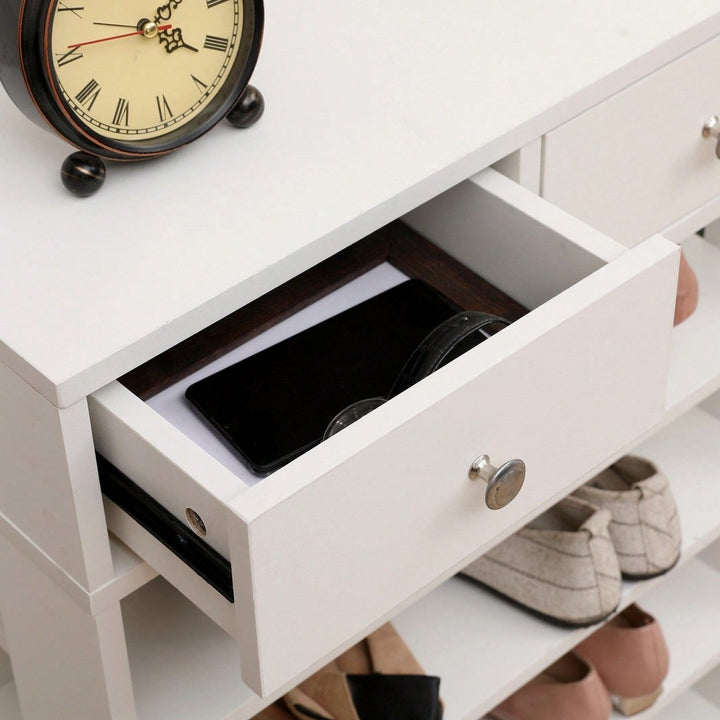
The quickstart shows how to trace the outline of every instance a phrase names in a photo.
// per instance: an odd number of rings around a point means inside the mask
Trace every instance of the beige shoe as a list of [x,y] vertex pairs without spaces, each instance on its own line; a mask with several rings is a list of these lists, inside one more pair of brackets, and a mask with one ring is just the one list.
[[630,578],[646,578],[661,574],[672,568],[679,558],[681,547],[681,531],[677,509],[667,478],[648,460],[635,456],[625,456],[572,494],[608,511],[612,514],[610,534],[618,556],[622,573]]
[[466,567],[462,573],[482,583],[528,608],[548,618],[568,625],[588,625],[604,619],[616,609],[621,595],[621,573],[608,529],[611,518],[609,513],[577,498],[567,497],[526,526]]

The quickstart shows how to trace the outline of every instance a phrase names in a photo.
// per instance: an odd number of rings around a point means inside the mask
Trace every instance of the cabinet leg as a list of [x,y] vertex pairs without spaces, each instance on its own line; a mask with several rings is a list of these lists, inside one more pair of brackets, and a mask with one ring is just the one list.
[[75,720],[136,720],[129,664],[119,603],[95,616],[42,573],[36,565],[5,540],[0,537],[0,610],[23,720],[47,720],[51,718],[71,718]]

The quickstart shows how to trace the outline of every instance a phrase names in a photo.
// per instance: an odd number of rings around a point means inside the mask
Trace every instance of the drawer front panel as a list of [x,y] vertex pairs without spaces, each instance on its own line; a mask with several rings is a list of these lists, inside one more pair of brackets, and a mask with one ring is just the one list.
[[720,38],[709,42],[550,133],[544,138],[542,192],[544,197],[619,241],[629,246],[667,227],[715,197],[720,191],[720,162],[715,154],[716,139],[702,137],[701,130],[708,116],[720,113],[716,73],[720,57]]
[[[678,257],[660,239],[627,254],[413,388],[281,472],[289,483],[306,474],[308,481],[298,491],[278,499],[270,486],[256,486],[232,503],[241,520],[231,529],[233,565],[249,575],[236,574],[235,594],[240,627],[248,631],[242,650],[247,683],[264,693],[284,684],[319,658],[326,658],[465,564],[504,533],[520,526],[531,513],[566,491],[582,475],[646,429],[661,416],[666,378],[662,360],[667,354],[672,297],[657,288],[672,287]],[[494,512],[485,507],[483,483],[469,480],[468,471],[475,457],[486,452],[496,464],[517,456],[527,463],[527,476],[521,493],[508,507]],[[333,468],[333,456],[350,448],[364,448]]]

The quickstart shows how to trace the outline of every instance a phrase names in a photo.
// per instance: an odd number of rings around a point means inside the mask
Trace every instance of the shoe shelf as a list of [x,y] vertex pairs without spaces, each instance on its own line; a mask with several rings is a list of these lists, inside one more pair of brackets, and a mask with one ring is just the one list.
[[654,715],[655,720],[678,720],[680,717],[683,720],[720,720],[720,708],[695,690],[690,690],[674,702],[668,705]]
[[162,578],[158,577],[122,601],[122,610],[136,702],[139,720],[190,720],[201,718],[211,720],[228,720],[249,717],[261,709],[264,703],[240,680],[240,664],[238,648],[233,639]]
[[[464,578],[455,577],[423,598],[395,619],[396,626],[429,673],[440,675],[447,720],[475,720],[592,632],[594,628],[566,629],[540,619]],[[720,420],[695,407],[640,446],[635,451],[658,462],[671,480],[683,527],[683,555],[678,566],[665,576],[642,582],[625,582],[622,608],[638,599],[652,612],[657,605],[660,622],[670,637],[673,672],[666,685],[668,699],[685,690],[720,659],[720,628],[715,620],[717,598],[720,593],[720,574],[694,557],[718,537],[716,477],[706,469],[720,466]],[[691,613],[699,639],[690,640],[687,617]],[[701,579],[706,589],[699,589]]]
[[128,596],[151,581],[157,576],[157,572],[123,543],[110,533],[110,546],[114,572],[114,579],[94,593],[95,600],[102,604],[118,601]]

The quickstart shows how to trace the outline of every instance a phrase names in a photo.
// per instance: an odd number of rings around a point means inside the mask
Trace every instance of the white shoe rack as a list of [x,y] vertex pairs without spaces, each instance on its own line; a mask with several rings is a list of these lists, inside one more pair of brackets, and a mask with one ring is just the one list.
[[[659,619],[670,647],[671,669],[659,701],[637,719],[688,720],[720,719],[720,694],[711,692],[719,683],[709,674],[720,663],[720,540],[720,519],[717,510],[720,493],[720,413],[716,397],[700,406],[696,404],[720,386],[720,250],[697,236],[684,244],[689,258],[700,278],[701,302],[694,316],[673,330],[673,356],[667,413],[663,425],[636,447],[622,449],[651,457],[670,478],[681,516],[684,540],[682,557],[676,568],[655,580],[625,583],[622,607],[636,600]],[[399,614],[394,622],[428,673],[440,675],[446,720],[477,720],[490,708],[592,632],[594,628],[564,629],[543,621],[493,595],[471,581],[456,576]],[[199,717],[210,720],[232,720],[246,717],[259,706],[257,697],[237,680],[240,674],[236,643],[192,604],[118,543],[114,545],[117,577],[113,591],[125,594],[122,604],[138,714],[141,720],[190,720]],[[7,655],[0,651],[0,719],[21,720]],[[0,647],[5,637],[0,626]]]

